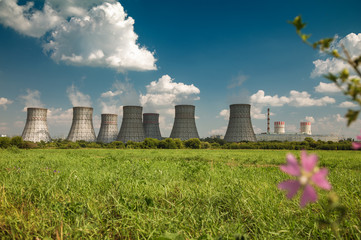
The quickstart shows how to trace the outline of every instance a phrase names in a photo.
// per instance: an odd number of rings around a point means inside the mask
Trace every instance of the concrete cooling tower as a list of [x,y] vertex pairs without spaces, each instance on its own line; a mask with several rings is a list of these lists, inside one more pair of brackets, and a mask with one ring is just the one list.
[[193,105],[176,105],[175,108],[175,116],[174,123],[170,136],[170,138],[178,138],[182,140],[186,140],[192,138],[199,138],[199,137],[196,126],[195,119],[195,106]]
[[128,141],[140,142],[144,140],[145,136],[142,120],[142,107],[140,106],[123,106],[123,118],[120,130],[117,139],[119,141],[123,141],[121,142],[126,143]]
[[27,118],[25,126],[22,135],[23,140],[25,141],[38,142],[43,141],[47,142],[51,141],[51,138],[48,130],[47,121],[47,109],[41,108],[27,108]]
[[162,139],[161,134],[159,126],[159,114],[155,113],[144,113],[143,116],[143,126],[145,134],[145,138],[154,138],[160,140]]
[[274,133],[277,134],[284,134],[285,132],[285,122],[283,121],[276,121],[278,122],[274,122]]
[[311,129],[311,122],[300,122],[300,130],[301,134],[305,134],[310,135],[312,134]]
[[101,125],[97,139],[97,142],[108,143],[115,141],[117,137],[118,133],[118,123],[117,125],[118,116],[115,114],[101,114]]
[[234,104],[230,105],[230,116],[228,125],[224,140],[228,142],[254,141],[256,141],[256,139],[252,125],[251,121],[250,112],[251,105],[247,104]]
[[70,131],[68,135],[67,140],[75,142],[76,141],[82,140],[90,142],[92,142],[96,141],[96,138],[93,126],[92,116],[93,112],[93,108],[89,107],[73,107],[73,116],[72,125]]

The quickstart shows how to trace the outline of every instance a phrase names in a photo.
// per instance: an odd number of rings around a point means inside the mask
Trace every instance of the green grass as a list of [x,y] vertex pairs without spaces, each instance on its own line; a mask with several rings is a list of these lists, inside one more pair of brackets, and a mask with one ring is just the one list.
[[[37,238],[70,239],[154,239],[168,233],[177,233],[188,239],[206,238],[233,238],[237,234],[245,234],[252,239],[329,239],[334,237],[330,229],[319,227],[317,221],[324,213],[323,209],[327,201],[327,192],[319,191],[320,201],[303,209],[299,209],[299,198],[291,201],[285,198],[285,194],[277,189],[277,184],[289,177],[278,169],[278,165],[285,163],[285,156],[290,151],[254,150],[117,150],[95,149],[63,150],[48,149],[42,150],[11,150],[0,150],[0,235],[6,239],[33,239]],[[341,226],[340,234],[346,239],[361,239],[361,151],[314,151],[320,156],[320,165],[329,168],[329,178],[334,190],[348,209],[346,219]],[[299,155],[300,151],[294,151],[294,155]]]

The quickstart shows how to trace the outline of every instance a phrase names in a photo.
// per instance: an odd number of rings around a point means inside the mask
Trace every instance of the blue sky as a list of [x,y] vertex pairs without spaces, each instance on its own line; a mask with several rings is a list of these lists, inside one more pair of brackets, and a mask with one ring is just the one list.
[[311,120],[313,134],[336,134],[347,137],[354,137],[361,127],[360,119],[348,129],[343,117],[349,107],[353,107],[351,102],[322,77],[323,72],[339,70],[343,65],[303,44],[296,34],[294,28],[286,22],[300,14],[308,25],[305,31],[312,34],[311,41],[326,37],[338,36],[334,48],[341,42],[348,46],[353,55],[361,54],[361,25],[359,15],[361,1],[320,1],[287,1],[167,0],[81,1],[63,0],[28,1],[2,0],[0,4],[0,134],[20,135],[25,124],[26,114],[23,107],[45,107],[49,109],[48,118],[50,134],[54,137],[66,137],[71,125],[71,108],[77,105],[92,106],[94,110],[94,125],[97,133],[100,122],[100,114],[107,112],[119,114],[119,127],[121,122],[121,105],[142,105],[145,112],[159,112],[161,116],[161,131],[163,136],[168,137],[173,124],[174,104],[192,104],[196,106],[197,125],[200,136],[204,137],[214,134],[224,134],[227,124],[229,104],[238,103],[250,103],[252,107],[252,123],[257,133],[266,131],[265,114],[269,106],[272,114],[271,121],[285,121],[287,132],[298,132],[300,121]]

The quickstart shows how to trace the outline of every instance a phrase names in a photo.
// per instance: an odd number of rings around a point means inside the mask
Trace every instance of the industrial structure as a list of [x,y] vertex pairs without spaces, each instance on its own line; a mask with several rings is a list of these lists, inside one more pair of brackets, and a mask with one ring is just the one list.
[[143,125],[145,136],[145,138],[152,138],[160,140],[162,139],[160,130],[159,125],[159,114],[155,113],[144,113],[143,116]]
[[277,121],[275,122],[274,123],[274,133],[277,134],[285,134],[285,122],[283,121]]
[[230,114],[229,121],[226,133],[224,139],[225,141],[230,142],[252,141],[256,141],[256,139],[251,121],[250,111],[251,105],[249,104],[233,104],[231,105],[230,106]]
[[311,122],[300,122],[300,133],[303,134],[311,135],[312,134],[311,129]]
[[118,119],[118,115],[114,114],[101,114],[101,125],[98,136],[97,137],[97,142],[108,143],[115,141],[117,137],[118,133],[118,122],[117,124]]
[[173,127],[170,136],[170,138],[178,138],[182,140],[185,140],[193,138],[199,138],[199,137],[195,121],[195,106],[193,105],[176,105],[175,108],[175,115]]
[[89,107],[73,107],[73,118],[71,128],[67,138],[67,140],[75,142],[76,141],[82,140],[90,142],[92,142],[96,141],[96,138],[93,126],[92,116],[93,114],[93,108]]
[[142,120],[142,109],[144,109],[140,106],[123,106],[123,118],[120,130],[118,135],[117,140],[122,142],[125,143],[129,141],[140,142],[144,140],[145,136]]
[[43,108],[27,108],[27,117],[25,126],[22,135],[23,140],[25,141],[38,142],[42,141],[47,142],[51,141],[51,138],[48,130],[47,121],[47,109]]

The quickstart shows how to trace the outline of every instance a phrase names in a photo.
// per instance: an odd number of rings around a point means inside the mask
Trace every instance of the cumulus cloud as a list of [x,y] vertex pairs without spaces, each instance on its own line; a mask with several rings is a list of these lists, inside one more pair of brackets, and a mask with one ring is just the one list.
[[220,117],[226,119],[224,120],[229,120],[230,113],[228,109],[223,109],[223,111],[222,109],[217,117]]
[[21,95],[20,98],[21,99],[23,100],[25,106],[23,110],[24,111],[26,111],[26,108],[31,107],[40,107],[40,108],[44,107],[44,104],[41,102],[40,97],[41,93],[37,90],[26,89],[27,94],[25,95]]
[[310,116],[306,116],[305,119],[305,121],[309,122],[314,123],[315,121],[314,117]]
[[134,88],[133,84],[127,80],[125,81],[115,81],[112,86],[111,90],[108,91],[101,94],[99,101],[102,109],[102,113],[110,113],[117,114],[122,113],[122,106],[127,105],[140,105],[139,95]]
[[317,92],[324,93],[329,93],[340,92],[340,89],[333,83],[326,83],[320,82],[318,86],[315,87],[315,91]]
[[345,101],[341,103],[338,105],[338,106],[342,108],[350,108],[355,107],[358,105],[354,103],[349,101]]
[[279,97],[278,95],[271,96],[267,96],[263,90],[259,90],[259,91],[251,96],[250,99],[251,104],[266,106],[282,106],[286,104],[297,107],[318,106],[326,106],[324,105],[335,103],[335,99],[327,96],[318,99],[312,98],[310,94],[305,91],[300,92],[295,90],[291,90],[288,97],[284,96]]
[[223,126],[217,129],[214,129],[208,132],[209,135],[211,136],[218,135],[222,135],[224,136],[226,132],[227,128],[227,126]]
[[2,97],[0,97],[0,107],[3,107],[4,111],[5,110],[7,109],[7,105],[8,105],[14,102],[6,98]]
[[200,91],[197,87],[192,84],[188,85],[180,82],[176,82],[168,75],[164,75],[156,81],[152,81],[149,85],[146,86],[146,93],[139,96],[140,102],[143,107],[145,112],[156,112],[160,114],[160,125],[161,129],[165,130],[166,134],[172,129],[173,121],[175,112],[174,111],[174,105],[181,104],[194,104],[195,101],[200,99],[199,95]]
[[22,34],[33,37],[42,37],[44,51],[48,53],[53,60],[57,62],[62,62],[73,65],[99,67],[106,67],[115,69],[119,71],[134,70],[139,71],[156,70],[154,53],[151,52],[137,42],[138,36],[134,31],[134,19],[127,15],[123,7],[119,2],[112,0],[105,1],[95,0],[85,1],[61,0],[45,0],[42,10],[35,9],[33,2],[29,2],[25,5],[19,5],[16,0],[2,0],[0,3],[0,23],[17,31]]
[[233,88],[241,86],[248,78],[248,76],[241,74],[240,74],[236,77],[232,78],[232,79],[230,83],[227,87],[228,88]]
[[[324,60],[322,59],[318,59],[313,62],[315,68],[314,69],[311,74],[311,77],[315,78],[316,77],[321,76],[330,72],[334,74],[340,71],[345,68],[351,69],[348,64],[338,59],[330,57]],[[345,37],[337,41],[337,35],[336,40],[333,45],[333,49],[335,49],[342,53],[341,45],[344,45],[347,50],[352,58],[361,55],[361,33],[356,34],[354,33],[350,33]]]
[[346,122],[347,124],[347,119],[339,114],[335,114],[333,115],[328,115],[324,117],[315,119],[315,121],[312,125],[312,133],[315,134],[327,134],[336,135],[342,138],[345,138],[350,137],[355,138],[357,134],[358,134],[360,130],[359,127],[361,124],[361,119],[356,120],[354,123],[352,123],[350,127],[347,127]]
[[74,107],[82,106],[83,107],[91,107],[92,103],[91,104],[91,99],[89,95],[84,94],[77,89],[74,84],[72,86],[68,87],[67,91],[68,97]]

